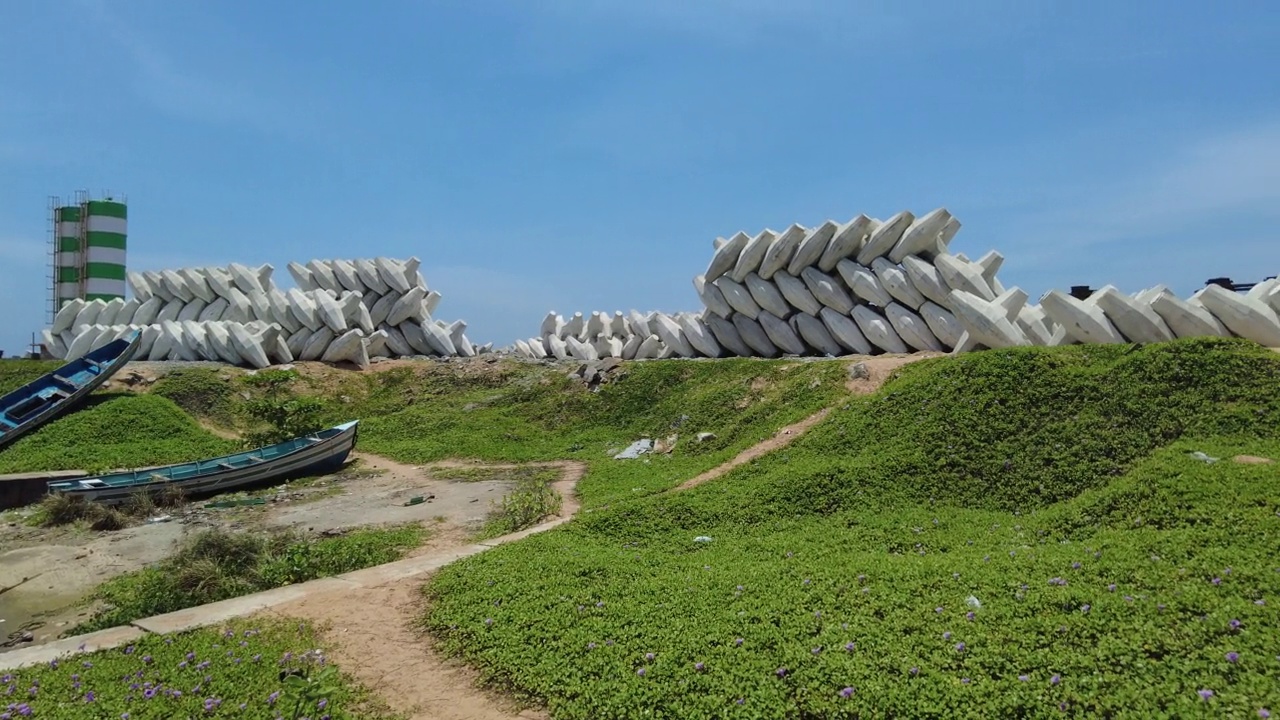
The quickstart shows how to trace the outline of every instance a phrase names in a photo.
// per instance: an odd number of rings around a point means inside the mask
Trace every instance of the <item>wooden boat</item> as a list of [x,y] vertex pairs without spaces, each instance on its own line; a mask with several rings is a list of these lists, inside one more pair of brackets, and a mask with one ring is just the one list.
[[77,405],[130,361],[137,352],[142,334],[136,330],[64,365],[55,370],[0,398],[0,449]]
[[149,469],[116,473],[81,479],[47,483],[49,492],[77,496],[107,505],[122,503],[136,493],[157,493],[167,488],[177,488],[188,496],[220,493],[240,487],[336,471],[341,468],[356,442],[358,421],[353,421],[280,443],[222,457]]

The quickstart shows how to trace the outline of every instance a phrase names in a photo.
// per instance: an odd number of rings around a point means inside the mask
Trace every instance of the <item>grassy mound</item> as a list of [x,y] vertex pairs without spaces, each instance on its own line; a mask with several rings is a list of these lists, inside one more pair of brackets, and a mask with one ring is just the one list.
[[0,360],[0,395],[10,392],[60,367],[63,363],[24,359],[13,359],[11,360]]
[[496,682],[544,699],[557,717],[1038,717],[1130,713],[1140,717],[1254,716],[1262,706],[1280,707],[1275,640],[1280,587],[1274,539],[1280,527],[1276,464],[1204,463],[1193,451],[1224,459],[1243,453],[1280,459],[1280,356],[1239,341],[1186,341],[1138,349],[1086,347],[992,352],[916,364],[874,397],[851,401],[802,440],[712,483],[675,495],[611,503],[562,528],[452,564],[432,581],[429,626],[447,648],[467,657]]
[[397,560],[425,539],[425,530],[417,524],[397,527],[360,529],[339,536],[314,540],[287,533],[271,534],[206,530],[189,537],[173,556],[154,566],[113,578],[98,588],[93,598],[104,601],[109,607],[73,630],[72,635],[126,624],[134,620],[328,576],[336,575]]
[[313,628],[296,622],[261,619],[173,635],[148,635],[125,647],[79,654],[48,663],[0,673],[0,688],[4,688],[4,716],[83,720],[100,718],[273,717],[394,718],[382,703],[373,702],[368,693],[326,661]]
[[182,462],[220,455],[234,451],[236,443],[213,436],[171,402],[161,397],[124,394],[95,394],[79,411],[63,416],[20,439],[0,453],[0,473],[28,472],[65,469],[81,469],[94,472],[117,468],[134,468]]

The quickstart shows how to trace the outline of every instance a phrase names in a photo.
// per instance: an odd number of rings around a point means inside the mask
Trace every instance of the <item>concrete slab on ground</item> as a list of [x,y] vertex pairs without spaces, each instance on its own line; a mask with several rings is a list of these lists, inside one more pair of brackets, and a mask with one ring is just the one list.
[[336,577],[330,577],[283,587],[152,617],[134,621],[132,625],[146,631],[159,634],[180,632],[218,624],[236,618],[244,617],[256,612],[315,593],[331,592],[358,587],[355,583]]
[[344,581],[363,587],[374,587],[431,573],[455,561],[483,551],[490,548],[481,544],[473,544],[437,553],[401,560],[356,571],[339,576]]
[[137,627],[121,626],[54,641],[41,645],[0,654],[0,670],[10,670],[24,666],[47,663],[53,660],[78,651],[83,644],[84,652],[117,648],[136,641],[147,633]]

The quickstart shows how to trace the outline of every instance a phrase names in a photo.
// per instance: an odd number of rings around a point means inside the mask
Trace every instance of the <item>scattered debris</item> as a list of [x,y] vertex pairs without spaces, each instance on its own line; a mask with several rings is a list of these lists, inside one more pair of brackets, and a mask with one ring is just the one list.
[[425,502],[429,502],[435,498],[435,494],[431,494],[424,496],[414,496],[401,505],[406,507],[421,504]]
[[694,538],[694,542],[699,543],[708,543],[712,542],[712,538],[708,536],[698,536]]
[[266,504],[265,498],[241,498],[239,499],[233,499],[221,500],[207,503],[202,507],[205,509],[216,509],[229,508],[241,506],[253,506]]
[[871,375],[865,362],[858,362],[848,368],[848,375],[850,380],[865,379],[870,379]]
[[713,433],[709,432],[699,432],[696,437],[699,442],[705,442],[711,440],[716,439],[717,436]]
[[1207,464],[1212,464],[1217,462],[1219,458],[1214,458],[1200,451],[1196,451],[1189,453],[1192,458],[1206,463]]
[[654,447],[654,442],[650,439],[642,439],[634,442],[621,452],[615,455],[613,459],[633,459],[637,458],[642,454],[652,451]]
[[678,440],[678,434],[672,434],[665,439],[657,442],[654,447],[654,452],[666,454],[670,454],[674,449]]
[[153,524],[166,523],[172,521],[173,519],[172,515],[168,515],[164,515],[153,517],[146,520],[146,524]]

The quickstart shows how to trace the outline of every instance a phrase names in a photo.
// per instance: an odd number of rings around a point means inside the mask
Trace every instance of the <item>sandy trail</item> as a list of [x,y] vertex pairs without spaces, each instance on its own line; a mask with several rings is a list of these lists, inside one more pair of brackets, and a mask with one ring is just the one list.
[[[430,636],[417,627],[425,611],[421,582],[397,582],[384,585],[311,597],[272,609],[269,615],[309,620],[319,625],[333,660],[390,706],[412,720],[540,720],[549,717],[544,710],[525,707],[480,687],[476,670],[438,653]],[[681,491],[715,479],[763,455],[789,445],[830,414],[830,407],[782,429],[721,465],[687,481],[672,491]],[[554,485],[563,499],[560,517],[572,517],[580,507],[573,490],[587,467],[577,462],[541,463],[514,465],[444,461],[422,466],[426,469],[482,468],[496,470],[529,467],[560,467],[563,475]],[[862,358],[868,377],[852,377],[845,387],[854,394],[874,393],[900,366],[937,354]],[[420,553],[442,552],[465,544],[467,533],[445,526]],[[374,462],[395,465],[379,457]]]

